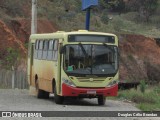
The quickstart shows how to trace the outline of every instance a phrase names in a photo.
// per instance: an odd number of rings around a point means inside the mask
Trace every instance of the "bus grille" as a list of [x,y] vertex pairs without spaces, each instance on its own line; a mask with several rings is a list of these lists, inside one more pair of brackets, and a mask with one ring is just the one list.
[[79,77],[77,78],[79,82],[101,82],[105,81],[105,78],[81,78]]

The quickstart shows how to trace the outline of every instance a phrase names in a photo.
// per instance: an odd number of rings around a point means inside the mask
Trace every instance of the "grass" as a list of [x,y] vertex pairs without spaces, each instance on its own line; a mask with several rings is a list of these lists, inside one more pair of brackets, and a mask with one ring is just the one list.
[[[140,34],[151,37],[158,37],[160,36],[160,32],[159,23],[160,17],[157,15],[151,16],[150,21],[149,23],[145,23],[138,21],[137,13],[136,12],[132,12],[124,13],[120,15],[116,14],[109,14],[109,15],[112,19],[107,20],[106,15],[104,21],[103,19],[103,11],[100,12],[102,13],[97,13],[93,11],[92,10],[91,15],[90,30],[93,31],[109,32],[119,34],[123,33],[136,34]],[[71,9],[67,12],[65,11],[66,9],[64,3],[58,2],[54,3],[52,2],[46,6],[49,6],[46,8],[45,9],[46,5],[45,2],[44,4],[39,2],[40,6],[42,6],[38,9],[39,11],[39,15],[42,15],[38,17],[40,17],[44,16],[45,13],[49,19],[50,20],[58,26],[59,30],[66,31],[72,31],[80,29],[85,29],[85,12],[80,10],[80,6],[77,5],[78,3],[72,0],[74,2],[69,1],[67,1],[72,3],[68,6]],[[77,10],[76,11],[76,12],[73,11]]]
[[[135,19],[136,19],[136,13],[131,12],[127,12],[129,13],[125,13],[120,15],[110,15],[114,18],[108,22],[109,23],[103,26],[105,27],[112,32],[125,33],[135,34],[139,34],[149,37],[158,37],[160,34],[160,29],[157,24],[154,24],[157,22],[152,22],[153,20],[150,21],[150,23],[137,22]],[[156,19],[153,15],[154,18],[150,17],[155,20],[153,21],[158,21],[160,18],[156,16]],[[107,30],[103,30],[106,32],[107,32]]]
[[158,86],[147,86],[147,87],[144,93],[141,92],[140,88],[139,86],[137,90],[133,89],[129,90],[120,90],[118,94],[117,99],[122,100],[126,100],[126,99],[135,103],[136,103],[136,106],[140,109],[144,111],[159,111],[160,109],[160,87]]

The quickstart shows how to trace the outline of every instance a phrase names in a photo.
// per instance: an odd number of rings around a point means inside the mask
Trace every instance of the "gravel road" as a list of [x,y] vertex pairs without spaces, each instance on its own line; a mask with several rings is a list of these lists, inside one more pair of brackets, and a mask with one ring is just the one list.
[[[29,94],[29,91],[27,90],[22,90],[14,89],[16,90],[10,89],[0,89],[0,111],[139,111],[139,109],[138,109],[132,104],[119,101],[109,100],[106,101],[106,105],[102,106],[99,106],[97,103],[97,99],[82,99],[84,100],[67,99],[65,100],[63,105],[59,105],[55,104],[53,94],[52,96],[51,94],[49,99],[38,99],[34,96]],[[105,119],[112,120],[140,120],[143,118],[122,118],[124,117],[118,118],[104,118],[100,117],[102,118],[92,118],[93,119],[97,120],[102,119],[107,120]],[[75,119],[80,120],[84,120],[84,119],[85,118],[54,118],[55,119],[63,120],[65,119],[70,120]],[[151,118],[146,118],[143,120],[151,120]],[[91,118],[86,118],[85,119],[91,120]],[[48,119],[54,119],[52,118],[45,118]],[[36,118],[31,118],[34,119]]]

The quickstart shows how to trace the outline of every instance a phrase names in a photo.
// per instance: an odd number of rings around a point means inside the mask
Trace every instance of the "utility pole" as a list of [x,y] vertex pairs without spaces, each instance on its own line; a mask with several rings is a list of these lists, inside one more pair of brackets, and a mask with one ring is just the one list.
[[31,27],[31,34],[33,34],[37,33],[37,0],[32,0],[32,14]]

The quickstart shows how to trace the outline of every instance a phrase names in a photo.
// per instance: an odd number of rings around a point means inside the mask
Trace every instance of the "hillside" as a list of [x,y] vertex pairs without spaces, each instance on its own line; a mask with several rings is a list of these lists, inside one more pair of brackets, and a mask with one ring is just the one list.
[[126,35],[122,35],[120,39],[120,77],[122,82],[138,82],[141,80],[145,80],[152,83],[156,83],[159,82],[160,64],[159,55],[160,57],[160,47],[153,38],[146,37],[142,35],[138,35],[124,34]]
[[[91,19],[91,31],[95,31],[110,32],[114,33],[118,35],[120,40],[120,80],[124,82],[134,82],[142,80],[151,81],[160,81],[159,77],[160,69],[160,58],[159,60],[160,52],[160,47],[156,43],[156,41],[152,38],[159,37],[160,33],[159,22],[157,22],[160,18],[157,12],[150,17],[150,22],[139,22],[135,19],[137,12],[131,11],[119,14],[118,12],[112,12],[114,11],[105,12],[105,7],[101,4],[100,6],[92,10]],[[27,51],[27,44],[29,40],[30,32],[31,10],[31,1],[27,0],[19,1],[21,0],[1,0],[0,3],[0,59],[0,66],[5,67],[7,63],[7,69],[14,65],[20,65],[16,62],[20,59],[26,59]],[[64,1],[60,0],[38,0],[38,33],[43,33],[54,32],[58,30],[70,31],[73,30],[84,29],[85,16],[85,12],[81,10],[81,4],[80,0],[68,0]],[[158,12],[159,8],[158,6],[157,10]]]

